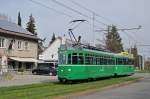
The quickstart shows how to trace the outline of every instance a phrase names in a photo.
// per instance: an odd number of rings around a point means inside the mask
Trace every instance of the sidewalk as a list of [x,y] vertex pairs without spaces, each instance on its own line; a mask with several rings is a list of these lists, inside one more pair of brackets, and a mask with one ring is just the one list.
[[47,82],[57,82],[58,80],[57,81],[57,76],[49,76],[35,75],[15,75],[14,79],[10,80],[0,80],[0,87],[9,86],[25,85],[29,84],[33,84]]

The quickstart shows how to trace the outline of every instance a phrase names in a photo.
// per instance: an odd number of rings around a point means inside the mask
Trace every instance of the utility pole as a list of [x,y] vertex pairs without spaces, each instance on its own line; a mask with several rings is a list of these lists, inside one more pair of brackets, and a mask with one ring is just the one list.
[[143,55],[143,58],[142,63],[143,61],[142,66],[142,70],[146,69],[145,68],[145,55]]
[[95,13],[93,11],[93,19],[92,17],[93,21],[93,42],[94,44],[93,45],[95,46]]
[[[145,68],[145,62],[146,58],[144,54],[143,56],[142,61],[142,70],[146,69]],[[136,45],[143,48],[144,47],[150,47],[150,44],[140,44]]]

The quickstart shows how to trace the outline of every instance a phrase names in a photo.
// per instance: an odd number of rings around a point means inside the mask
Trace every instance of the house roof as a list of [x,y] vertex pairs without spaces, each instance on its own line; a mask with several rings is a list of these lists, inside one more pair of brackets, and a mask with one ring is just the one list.
[[33,39],[37,38],[35,35],[30,32],[29,32],[25,29],[21,27],[14,23],[10,22],[6,20],[0,20],[0,30],[4,32],[4,31],[8,33],[9,34],[18,35],[19,36],[23,36],[33,38],[35,38]]
[[0,20],[0,28],[3,29],[14,32],[22,33],[30,35],[34,35],[23,28],[14,23],[10,22],[6,20]]

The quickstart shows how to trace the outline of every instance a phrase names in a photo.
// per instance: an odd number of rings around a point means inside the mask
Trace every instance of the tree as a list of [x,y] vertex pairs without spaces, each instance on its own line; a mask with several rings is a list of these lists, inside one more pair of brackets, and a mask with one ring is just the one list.
[[27,24],[27,29],[26,27],[27,30],[35,35],[37,35],[36,31],[34,30],[36,30],[35,25],[35,21],[32,15],[32,13],[29,17],[29,22]]
[[106,35],[106,41],[105,39],[106,49],[107,49],[113,52],[118,53],[123,51],[123,45],[121,41],[122,41],[122,40],[117,30],[116,26],[112,25],[112,27],[108,26],[108,33]]
[[139,67],[139,59],[138,50],[136,45],[134,45],[134,48],[130,48],[129,51],[129,53],[133,54],[134,59],[134,63],[135,67]]
[[22,26],[21,21],[20,11],[18,14],[18,25],[21,26]]
[[54,42],[56,38],[54,32],[51,40],[49,44],[49,45],[53,43]]

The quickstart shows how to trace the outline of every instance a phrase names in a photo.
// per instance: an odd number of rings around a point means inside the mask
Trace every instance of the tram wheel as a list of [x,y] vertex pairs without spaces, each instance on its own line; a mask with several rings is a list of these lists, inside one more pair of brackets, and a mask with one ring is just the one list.
[[59,79],[60,83],[66,83],[68,81],[65,79]]

